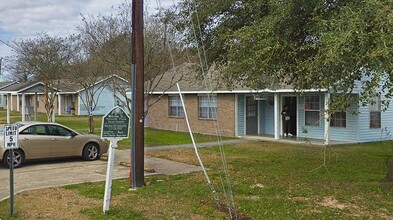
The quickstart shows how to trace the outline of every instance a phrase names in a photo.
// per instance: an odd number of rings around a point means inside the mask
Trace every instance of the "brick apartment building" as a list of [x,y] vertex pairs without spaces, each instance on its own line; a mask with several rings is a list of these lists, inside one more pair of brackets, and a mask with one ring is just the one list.
[[[280,85],[279,88],[258,90],[242,87],[237,87],[229,90],[219,84],[217,80],[212,80],[212,88],[208,89],[199,81],[195,79],[195,74],[190,73],[186,74],[180,70],[166,73],[154,91],[150,92],[150,103],[157,101],[148,111],[147,120],[147,126],[154,128],[181,131],[188,131],[180,97],[175,82],[179,81],[179,85],[183,96],[188,117],[193,132],[227,136],[267,136],[276,139],[285,138],[284,133],[289,136],[311,139],[318,139],[326,141],[360,142],[381,141],[381,131],[393,132],[393,107],[389,106],[386,110],[382,111],[381,102],[389,98],[383,94],[374,96],[375,104],[361,105],[354,103],[344,111],[335,113],[330,119],[325,113],[329,108],[331,92],[327,89],[320,90],[310,89],[299,92],[286,85]],[[362,91],[358,88],[352,95],[357,95]],[[285,122],[282,114],[285,110]],[[384,138],[393,139],[392,135]],[[351,114],[356,111],[359,114]]]
[[[217,134],[219,130],[222,136],[235,136],[235,94],[226,94],[204,93],[193,91],[188,91],[184,96],[184,100],[189,120],[193,133]],[[178,131],[188,131],[188,130],[178,93],[174,92],[167,92],[167,95],[162,96],[160,100],[151,107],[148,113],[148,126],[153,128]],[[152,94],[151,101],[156,101],[160,95],[156,95]],[[205,105],[205,103],[210,99],[211,101],[211,106]]]

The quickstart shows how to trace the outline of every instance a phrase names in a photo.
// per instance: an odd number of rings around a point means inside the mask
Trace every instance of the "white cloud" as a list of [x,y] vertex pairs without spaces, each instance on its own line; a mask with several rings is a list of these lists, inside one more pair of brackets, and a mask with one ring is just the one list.
[[72,29],[74,25],[78,22],[78,16],[80,11],[84,6],[82,2],[86,2],[77,0],[61,1],[57,0],[53,1],[48,0],[30,1],[17,0],[8,5],[0,5],[0,27],[4,30],[12,34],[12,38],[15,39],[34,36],[38,32],[47,32],[50,34],[60,34],[65,30]]
[[[18,40],[22,38],[30,38],[41,32],[45,32],[53,36],[66,36],[76,31],[74,27],[81,22],[81,14],[88,15],[108,14],[114,11],[112,6],[116,7],[122,3],[127,2],[131,2],[131,0],[32,0],[28,1],[24,0],[11,0],[13,1],[0,0],[0,40],[9,41]],[[160,3],[162,8],[167,8],[180,0],[145,0],[144,5],[150,13],[154,13],[154,9],[158,8],[158,3]],[[0,42],[0,56],[6,56],[11,54],[11,49]]]
[[[27,38],[32,38],[38,33],[45,32],[53,36],[66,36],[75,32],[75,26],[81,22],[81,14],[88,15],[109,14],[113,12],[113,8],[125,2],[130,2],[133,0],[7,0],[0,0],[0,40],[7,42]],[[159,2],[162,8],[167,8],[180,0],[144,0],[144,4],[145,8],[150,14],[155,12],[158,7]],[[13,53],[11,48],[0,42],[0,57],[4,57],[12,55]],[[3,71],[3,75],[8,73]],[[0,81],[3,76],[0,75]]]

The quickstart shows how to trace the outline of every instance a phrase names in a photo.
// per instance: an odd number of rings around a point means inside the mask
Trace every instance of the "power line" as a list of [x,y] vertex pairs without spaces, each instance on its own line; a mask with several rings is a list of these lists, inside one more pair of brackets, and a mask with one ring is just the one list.
[[18,49],[14,46],[13,46],[10,44],[2,40],[0,40],[0,42],[1,42],[7,46],[14,50],[16,50]]

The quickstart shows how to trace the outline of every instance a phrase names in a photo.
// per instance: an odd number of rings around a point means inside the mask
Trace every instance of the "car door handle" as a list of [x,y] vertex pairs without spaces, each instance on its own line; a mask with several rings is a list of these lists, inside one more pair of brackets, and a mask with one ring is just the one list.
[[28,141],[30,139],[26,138],[21,139],[24,141]]
[[50,139],[53,141],[57,141],[59,139],[52,138],[54,139]]

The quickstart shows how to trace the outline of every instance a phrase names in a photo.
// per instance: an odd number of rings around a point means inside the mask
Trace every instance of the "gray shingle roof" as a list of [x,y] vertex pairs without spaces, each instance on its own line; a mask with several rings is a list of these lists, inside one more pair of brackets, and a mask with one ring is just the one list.
[[26,82],[18,83],[9,87],[2,89],[2,91],[12,92],[16,92],[33,85],[39,82],[35,81],[32,81],[34,82]]
[[[159,83],[152,93],[157,94],[165,92],[172,93],[177,92],[176,82],[178,82],[182,92],[194,93],[209,92],[213,91],[218,92],[230,93],[240,91],[255,91],[255,89],[246,86],[242,86],[239,82],[233,82],[229,88],[224,81],[220,76],[217,71],[211,70],[207,73],[205,77],[200,73],[198,73],[195,67],[191,64],[184,64],[165,73],[156,79],[155,83]],[[283,84],[279,84],[276,89],[283,90],[290,90],[294,87]]]

